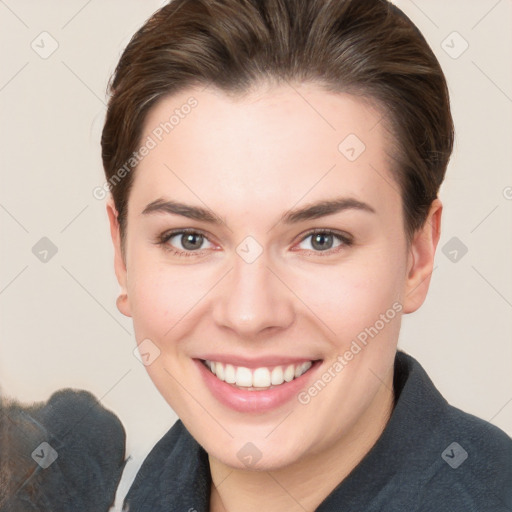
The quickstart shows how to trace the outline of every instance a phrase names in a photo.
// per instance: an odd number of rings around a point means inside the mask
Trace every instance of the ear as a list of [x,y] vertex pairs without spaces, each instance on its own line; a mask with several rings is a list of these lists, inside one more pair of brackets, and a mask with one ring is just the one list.
[[415,234],[409,250],[408,261],[408,271],[405,289],[404,306],[404,313],[411,313],[417,310],[423,303],[426,297],[429,287],[433,267],[436,248],[441,234],[441,224],[442,204],[440,200],[436,198],[432,203],[426,220],[423,226]]
[[127,271],[121,247],[121,239],[120,228],[118,220],[118,213],[114,204],[112,197],[110,196],[107,202],[106,207],[110,225],[110,231],[114,248],[114,267],[116,276],[121,289],[120,295],[117,301],[117,306],[120,312],[126,316],[131,316],[127,288]]

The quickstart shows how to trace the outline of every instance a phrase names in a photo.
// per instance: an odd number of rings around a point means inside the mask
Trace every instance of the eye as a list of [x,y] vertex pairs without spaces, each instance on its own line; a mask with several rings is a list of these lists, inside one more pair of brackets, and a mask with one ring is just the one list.
[[[202,232],[191,229],[182,229],[174,231],[163,233],[158,239],[156,243],[164,247],[165,250],[170,252],[175,255],[188,257],[201,255],[202,251],[215,247]],[[302,239],[299,245],[299,249],[315,253],[322,256],[321,252],[329,255],[353,244],[353,238],[348,234],[327,229],[317,229],[305,235]],[[310,247],[300,247],[301,244],[305,244]],[[211,245],[204,247],[204,243]],[[307,239],[312,240],[306,244]]]
[[317,229],[307,234],[302,240],[300,244],[304,244],[308,239],[312,240],[306,244],[310,247],[302,247],[302,249],[318,253],[324,252],[330,254],[339,250],[344,247],[352,246],[353,242],[352,238],[350,235],[326,229]]
[[168,232],[161,235],[157,243],[173,253],[173,254],[187,256],[192,256],[212,247],[205,247],[202,245],[206,242],[210,243],[205,235],[198,231],[190,229],[183,229],[183,230]]

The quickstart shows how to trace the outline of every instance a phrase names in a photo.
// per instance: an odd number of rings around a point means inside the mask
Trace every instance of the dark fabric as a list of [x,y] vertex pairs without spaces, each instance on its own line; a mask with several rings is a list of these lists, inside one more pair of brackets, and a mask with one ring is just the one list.
[[92,394],[84,390],[63,389],[54,393],[46,403],[25,406],[11,400],[0,400],[0,512],[107,512],[114,503],[115,494],[125,465],[125,445],[126,435],[123,425],[114,413],[105,409]]
[[[498,512],[512,511],[512,440],[505,432],[488,422],[448,404],[436,388],[420,364],[411,356],[400,350],[395,356],[394,377],[395,407],[386,428],[376,443],[357,466],[331,493],[316,510],[322,512]],[[160,440],[145,460],[125,500],[130,512],[159,512],[184,511],[208,512],[211,480],[206,452],[190,435],[179,419],[165,436]]]

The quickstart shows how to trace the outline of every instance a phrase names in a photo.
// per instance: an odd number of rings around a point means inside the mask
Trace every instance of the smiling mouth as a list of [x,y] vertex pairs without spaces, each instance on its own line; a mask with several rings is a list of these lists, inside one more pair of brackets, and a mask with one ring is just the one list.
[[306,361],[301,363],[275,366],[273,367],[262,367],[251,369],[246,367],[233,365],[209,360],[201,360],[208,370],[220,380],[237,388],[247,391],[262,391],[275,388],[299,378],[310,370],[316,360]]

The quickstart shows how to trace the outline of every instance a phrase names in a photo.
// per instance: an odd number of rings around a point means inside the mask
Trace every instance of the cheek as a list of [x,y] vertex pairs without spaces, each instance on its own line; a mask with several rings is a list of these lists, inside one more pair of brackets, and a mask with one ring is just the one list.
[[403,263],[397,254],[394,258],[390,253],[379,251],[360,259],[356,258],[331,266],[320,265],[312,272],[304,273],[294,278],[297,288],[297,295],[305,298],[305,305],[329,328],[331,337],[344,344],[366,328],[372,325],[395,304],[401,304],[401,290],[404,284],[402,267]]
[[166,339],[174,338],[180,329],[175,330],[175,326],[185,324],[187,315],[192,314],[195,307],[208,290],[212,270],[195,266],[170,266],[157,257],[146,254],[141,253],[132,259],[132,264],[128,271],[128,292],[131,313],[137,341],[148,338],[161,342]]

